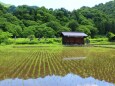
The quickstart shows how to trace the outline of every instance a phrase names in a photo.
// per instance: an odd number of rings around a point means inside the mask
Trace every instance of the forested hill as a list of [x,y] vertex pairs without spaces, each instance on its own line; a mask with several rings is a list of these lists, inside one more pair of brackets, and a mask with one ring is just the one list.
[[6,7],[10,7],[11,5],[10,4],[6,4],[0,1],[0,4]]
[[109,1],[111,2],[107,2],[106,4],[100,4],[94,7],[95,8],[103,12],[109,16],[110,17],[115,19],[115,1]]
[[92,8],[87,7],[83,7],[79,9],[71,11],[69,11],[66,9],[62,8],[53,10],[52,8],[50,9],[48,9],[44,7],[30,6],[24,5],[16,7],[14,6],[13,5],[7,8],[5,6],[1,5],[0,6],[0,32],[7,32],[12,33],[12,37],[16,37],[14,36],[21,37],[27,37],[31,35],[33,35],[36,37],[59,37],[61,32],[64,31],[81,31],[86,33],[92,37],[99,35],[105,35],[109,32],[111,32],[115,33],[115,1],[111,1],[104,4],[100,4]]

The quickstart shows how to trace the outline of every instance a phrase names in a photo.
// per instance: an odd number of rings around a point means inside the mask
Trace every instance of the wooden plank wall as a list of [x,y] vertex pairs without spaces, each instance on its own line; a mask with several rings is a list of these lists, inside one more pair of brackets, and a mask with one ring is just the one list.
[[63,35],[62,39],[62,43],[65,44],[71,44],[69,45],[74,44],[80,44],[78,45],[83,44],[84,44],[84,37],[64,37]]

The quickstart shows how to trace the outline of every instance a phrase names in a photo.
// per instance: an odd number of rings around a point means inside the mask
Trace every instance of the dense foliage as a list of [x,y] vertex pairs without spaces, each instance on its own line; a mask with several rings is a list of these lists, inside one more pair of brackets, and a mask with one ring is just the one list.
[[105,37],[108,33],[109,32],[115,33],[115,5],[115,1],[111,1],[105,4],[100,4],[92,8],[87,7],[83,7],[77,10],[69,11],[66,9],[62,8],[53,10],[52,8],[50,9],[43,7],[30,6],[24,5],[16,7],[15,6],[11,6],[7,8],[5,6],[1,5],[0,6],[0,30],[2,30],[4,32],[8,32],[12,34],[12,37],[28,37],[32,35],[33,35],[37,38],[46,37],[60,37],[60,33],[63,31],[80,31],[84,32],[92,37],[94,37],[97,35],[105,35]]

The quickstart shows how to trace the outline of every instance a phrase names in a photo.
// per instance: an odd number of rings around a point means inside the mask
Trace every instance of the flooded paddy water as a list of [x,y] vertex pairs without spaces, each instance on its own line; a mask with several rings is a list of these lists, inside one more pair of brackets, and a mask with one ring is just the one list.
[[11,47],[7,48],[0,48],[0,86],[114,86],[115,84],[115,49],[107,48],[87,47],[33,47],[35,48],[29,47],[19,47],[21,48],[15,47]]

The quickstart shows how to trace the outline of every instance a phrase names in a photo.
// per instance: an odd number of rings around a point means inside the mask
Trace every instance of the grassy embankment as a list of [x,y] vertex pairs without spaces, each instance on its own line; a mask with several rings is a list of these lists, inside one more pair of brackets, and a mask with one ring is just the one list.
[[[11,39],[11,38],[7,40],[9,41],[5,41],[7,42],[0,44],[3,45],[16,45],[29,46],[27,45],[36,46],[36,45],[39,46],[62,46],[62,39],[60,38],[43,38],[39,39],[35,38],[34,39],[30,41],[30,39],[28,38],[23,38]],[[102,47],[111,47],[115,48],[115,42],[110,42],[107,40],[109,39],[104,37],[100,38],[99,37],[97,38],[90,39],[90,45]]]
[[115,48],[115,42],[110,42],[109,43],[108,38],[93,38],[95,39],[90,39],[90,44],[95,46],[96,47],[104,47],[111,48]]

